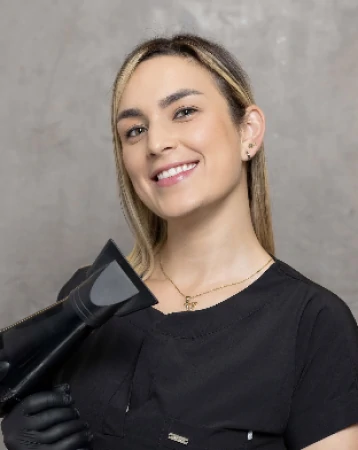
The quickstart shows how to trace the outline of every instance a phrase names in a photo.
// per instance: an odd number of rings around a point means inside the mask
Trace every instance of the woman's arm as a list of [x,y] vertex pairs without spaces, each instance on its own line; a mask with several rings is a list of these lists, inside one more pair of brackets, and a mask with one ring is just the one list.
[[326,290],[320,289],[315,292],[307,303],[302,315],[297,335],[295,361],[295,376],[296,380],[292,396],[290,413],[285,432],[285,439],[288,449],[293,450],[309,449],[314,450],[358,450],[358,330],[357,323],[350,309],[341,299]]
[[358,424],[356,424],[325,438],[320,441],[302,449],[303,450],[358,450]]

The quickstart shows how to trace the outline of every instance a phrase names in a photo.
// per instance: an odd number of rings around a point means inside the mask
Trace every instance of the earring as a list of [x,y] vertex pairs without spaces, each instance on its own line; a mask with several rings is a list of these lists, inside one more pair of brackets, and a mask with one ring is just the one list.
[[[249,143],[248,145],[248,149],[249,147],[250,149],[254,147],[256,144],[257,143]],[[248,160],[251,160],[251,156],[249,152],[250,151],[246,151],[247,156]]]

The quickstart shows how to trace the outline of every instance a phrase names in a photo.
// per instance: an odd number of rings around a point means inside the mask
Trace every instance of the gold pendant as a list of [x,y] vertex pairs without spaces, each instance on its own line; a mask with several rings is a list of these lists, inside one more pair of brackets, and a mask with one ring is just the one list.
[[197,303],[198,302],[192,302],[188,301],[192,298],[190,296],[186,296],[185,299],[185,303],[184,305],[186,309],[186,311],[192,311],[194,310]]

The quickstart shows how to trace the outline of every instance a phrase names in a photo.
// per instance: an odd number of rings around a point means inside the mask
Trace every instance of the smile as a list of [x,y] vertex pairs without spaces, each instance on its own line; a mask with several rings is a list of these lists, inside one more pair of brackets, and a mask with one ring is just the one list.
[[190,164],[184,164],[180,166],[178,166],[174,168],[170,168],[169,170],[165,170],[157,174],[157,181],[173,177],[183,172],[186,172],[195,168],[197,164],[198,163],[192,163]]
[[173,186],[187,178],[193,173],[198,165],[198,162],[189,163],[180,165],[160,172],[155,176],[154,181],[158,187],[162,187],[161,188]]

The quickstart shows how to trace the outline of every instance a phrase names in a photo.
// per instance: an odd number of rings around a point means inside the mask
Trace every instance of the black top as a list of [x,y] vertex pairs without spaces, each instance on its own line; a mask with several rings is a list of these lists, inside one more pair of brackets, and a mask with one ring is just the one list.
[[[208,309],[165,314],[151,307],[124,317],[114,316],[101,328],[92,333],[65,365],[57,380],[70,382],[76,405],[83,419],[88,421],[95,435],[94,450],[185,450],[235,450],[246,449],[275,450],[298,450],[358,422],[358,327],[349,307],[334,294],[304,277],[285,263],[276,259],[274,264],[256,281],[243,291]],[[59,293],[60,299],[85,278],[85,269],[79,269]]]

